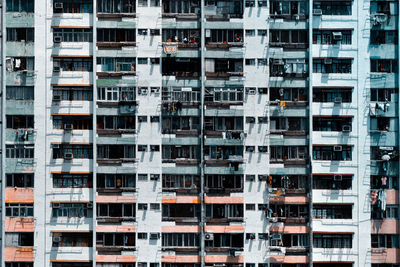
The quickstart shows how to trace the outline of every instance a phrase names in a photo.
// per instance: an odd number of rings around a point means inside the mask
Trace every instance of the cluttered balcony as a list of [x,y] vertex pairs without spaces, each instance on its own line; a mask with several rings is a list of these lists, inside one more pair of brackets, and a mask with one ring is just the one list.
[[231,166],[238,170],[239,164],[244,163],[243,153],[244,147],[240,145],[241,146],[224,146],[208,145],[204,147],[204,152],[205,164],[208,166]]
[[97,58],[97,76],[100,77],[120,77],[128,75],[136,75],[136,59],[134,58],[123,57],[119,58],[109,57],[101,57]]
[[233,18],[243,18],[244,7],[242,1],[234,0],[235,1],[219,0],[217,1],[206,1],[204,9],[205,17],[207,21],[228,21]]
[[243,47],[244,42],[243,37],[243,29],[207,29],[206,32],[205,45],[207,49],[228,49],[232,47]]

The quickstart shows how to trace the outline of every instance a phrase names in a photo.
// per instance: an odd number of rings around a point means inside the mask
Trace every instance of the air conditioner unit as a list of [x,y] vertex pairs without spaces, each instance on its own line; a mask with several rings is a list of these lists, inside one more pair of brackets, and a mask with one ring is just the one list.
[[342,132],[351,132],[351,126],[349,125],[343,125],[342,128]]
[[63,160],[72,160],[73,158],[73,153],[67,152],[69,153],[65,153],[63,158],[65,159]]
[[266,146],[259,146],[258,149],[259,152],[268,152],[268,147]]
[[87,203],[86,207],[90,209],[93,208],[93,203],[91,202],[89,203]]
[[150,174],[150,180],[156,181],[160,179],[160,175],[158,174]]
[[247,117],[246,120],[247,123],[255,123],[255,117]]
[[159,233],[150,233],[150,237],[148,238],[155,240],[155,239],[159,239],[159,235],[160,237]]
[[57,236],[54,236],[52,239],[52,240],[54,243],[58,243],[61,242],[61,237]]
[[73,125],[69,123],[68,124],[64,124],[64,130],[70,131],[73,130]]
[[205,240],[212,241],[210,240],[214,240],[214,234],[212,233],[205,233],[205,237],[204,235]]
[[342,151],[342,146],[334,146],[333,149],[333,151],[339,152]]
[[342,175],[334,175],[334,176],[333,180],[336,181],[342,181]]
[[62,41],[62,36],[55,35],[53,38],[53,42],[56,43],[61,43]]
[[61,95],[53,95],[53,101],[61,101],[62,99]]
[[53,208],[59,208],[60,207],[60,203],[56,202],[53,202],[52,205]]
[[322,14],[322,9],[313,9],[313,15],[316,16],[321,16]]
[[324,64],[327,65],[331,65],[333,63],[332,59],[324,59]]
[[334,99],[334,103],[337,104],[341,104],[342,102],[342,97],[335,97]]
[[63,9],[63,3],[61,2],[55,2],[54,4],[54,8],[57,9]]
[[341,41],[342,39],[342,33],[340,32],[333,32],[332,35],[334,41]]

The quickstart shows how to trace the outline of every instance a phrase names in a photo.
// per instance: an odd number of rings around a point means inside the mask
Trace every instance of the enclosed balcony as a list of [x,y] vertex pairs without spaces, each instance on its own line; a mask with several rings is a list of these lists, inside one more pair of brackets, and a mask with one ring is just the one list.
[[283,1],[271,0],[270,3],[270,16],[273,18],[282,18],[286,20],[291,20],[295,21],[304,20],[308,18],[308,1]]
[[114,29],[104,28],[102,29],[97,29],[97,47],[102,48],[120,48],[124,46],[136,46],[136,29]]
[[309,238],[308,234],[285,234],[271,233],[270,238],[270,251],[279,252],[283,253],[286,255],[307,255],[309,247]]
[[229,222],[242,221],[244,220],[243,208],[243,204],[207,204],[206,207],[206,220],[207,224],[213,224],[211,223],[220,224],[229,224]]
[[200,177],[199,175],[189,174],[163,174],[162,177],[162,191],[165,192],[174,192],[177,194],[197,194],[199,191],[200,181]]
[[102,233],[96,233],[96,247],[97,251],[106,252],[110,254],[115,254],[119,255],[123,251],[132,251],[136,250],[135,233]]
[[162,58],[162,76],[175,76],[176,79],[198,79],[200,75],[201,71],[200,66],[200,58],[190,58],[168,57],[166,58]]
[[228,49],[231,47],[242,47],[244,42],[243,35],[243,29],[206,29],[206,37],[205,39],[206,43],[205,45],[207,49]]
[[162,207],[162,220],[165,221],[173,221],[181,223],[197,223],[200,217],[200,205],[196,204],[163,204]]
[[215,107],[220,108],[229,108],[232,104],[232,106],[237,105],[243,105],[244,99],[244,87],[231,87],[215,88],[209,87],[205,89],[205,105],[209,108]]
[[67,0],[54,0],[53,5],[53,13],[92,13],[93,11],[93,0],[82,0],[78,2],[79,1]]
[[107,223],[112,223],[131,222],[136,220],[136,203],[97,203],[97,222],[102,224]]
[[280,47],[286,49],[307,49],[308,47],[308,31],[306,30],[270,30],[270,46],[273,47]]
[[210,253],[211,252],[223,252],[227,253],[234,249],[234,250],[238,251],[243,250],[244,246],[244,234],[242,233],[213,233],[213,238],[210,240],[206,240],[205,242],[205,246],[206,252]]
[[231,165],[237,168],[240,163],[243,163],[243,158],[244,146],[215,146],[211,145],[204,147],[204,153],[205,161],[207,166],[220,166]]
[[97,60],[97,76],[100,77],[121,77],[125,75],[136,75],[136,58],[123,57],[119,58],[109,57],[98,57]]
[[205,58],[205,70],[207,79],[229,79],[230,77],[237,76],[242,77],[243,75],[243,59],[222,59],[218,58],[218,59],[207,58],[206,60]]
[[163,116],[162,119],[162,133],[165,134],[176,134],[176,137],[193,136],[197,137],[200,129],[200,118],[196,116]]
[[199,249],[200,238],[198,233],[162,233],[162,250],[173,250],[177,252],[197,252]]
[[273,77],[299,78],[304,78],[308,77],[308,60],[299,58],[300,59],[291,59],[285,58],[287,59],[270,59],[270,76]]
[[97,150],[97,163],[99,164],[112,165],[118,165],[118,166],[124,163],[132,163],[137,161],[135,160],[137,160],[135,156],[136,154],[135,145],[98,145]]
[[52,243],[52,247],[58,248],[65,247],[92,247],[92,234],[91,232],[83,233],[78,231],[76,232],[53,232]]
[[105,174],[97,173],[97,191],[99,194],[104,193],[110,193],[120,195],[124,192],[136,192],[136,178],[135,174]]
[[162,17],[165,18],[175,18],[179,20],[197,20],[200,16],[201,9],[200,2],[199,0],[165,0],[167,1],[163,1],[162,12]]
[[307,151],[308,150],[306,146],[270,146],[270,163],[273,164],[297,165],[306,165]]
[[115,136],[115,135],[119,136],[122,134],[136,133],[136,127],[135,116],[97,116],[97,133],[100,135]]
[[265,208],[265,215],[270,222],[283,222],[287,224],[304,224],[308,221],[309,217],[309,212],[308,205],[288,204],[281,204],[275,203],[277,204],[270,204],[269,208]]
[[170,45],[173,43],[173,44],[177,45],[178,49],[196,49],[199,47],[200,43],[200,30],[198,29],[163,29],[162,32],[162,39],[163,43]]
[[306,135],[308,127],[308,122],[307,118],[297,117],[270,117],[270,130],[271,134],[278,134],[286,136],[302,136]]
[[136,17],[136,1],[134,0],[97,0],[97,17],[99,18],[103,18],[107,19],[111,18],[134,17]]
[[236,192],[243,192],[243,186],[244,180],[243,175],[225,175],[211,174],[207,174],[205,177],[205,190],[207,194],[214,194],[212,193],[221,194],[228,194]]
[[174,163],[182,165],[197,165],[199,161],[200,157],[200,147],[195,145],[163,145],[162,148],[162,162],[165,163]]
[[309,188],[308,181],[308,177],[300,175],[271,175],[267,186],[270,193],[276,194],[279,189],[280,195],[289,195],[302,194],[306,194]]
[[242,1],[235,0],[233,1],[222,0],[219,0],[215,1],[206,1],[205,4],[204,11],[206,19],[206,20],[211,21],[228,21],[232,18],[243,18],[243,14],[244,10]]
[[200,88],[184,87],[162,87],[162,93],[163,113],[167,113],[169,115],[180,115],[180,111],[185,108],[198,108],[200,104]]

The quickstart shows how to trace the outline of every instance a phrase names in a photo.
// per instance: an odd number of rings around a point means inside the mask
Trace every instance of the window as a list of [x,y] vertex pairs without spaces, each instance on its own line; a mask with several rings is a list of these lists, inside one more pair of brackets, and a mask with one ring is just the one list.
[[117,247],[123,247],[121,246],[127,247],[131,247],[135,246],[135,233],[97,233],[96,236],[96,244],[97,246],[110,247],[116,246]]
[[150,36],[159,36],[160,34],[160,29],[150,29]]
[[261,58],[257,59],[258,65],[259,66],[266,66],[267,64],[267,59],[259,59]]
[[371,247],[374,248],[399,248],[399,238],[397,235],[385,234],[371,234]]
[[53,3],[53,12],[56,13],[92,13],[93,11],[93,0],[64,0],[62,1],[63,5],[62,8],[57,7],[54,3],[59,0],[55,0]]
[[34,116],[32,115],[6,115],[6,128],[9,129],[13,129],[30,128],[30,129],[34,128]]
[[148,234],[146,233],[138,233],[138,239],[147,239],[148,238]]
[[134,130],[135,128],[135,116],[97,116],[97,129],[100,130]]
[[162,207],[162,214],[163,220],[165,220],[170,221],[171,219],[180,218],[199,218],[200,214],[200,205],[194,204],[163,204]]
[[6,158],[13,158],[28,159],[33,159],[34,157],[34,145],[32,144],[27,144],[25,145],[6,145]]
[[375,175],[371,175],[370,183],[371,189],[383,189],[398,190],[399,188],[399,181],[397,176],[391,176]]
[[148,174],[138,174],[138,180],[141,181],[147,181],[148,179]]
[[253,29],[248,29],[250,30],[245,30],[245,36],[255,36],[255,30]]
[[[6,262],[5,265],[5,267],[33,267],[33,262]],[[84,265],[86,266],[78,266],[81,267],[89,267],[89,265]],[[62,267],[60,266],[55,266],[53,262],[53,267]],[[70,267],[72,267],[72,265],[67,266]],[[74,267],[76,267],[75,265]]]
[[199,159],[200,155],[199,147],[198,146],[190,145],[177,146],[171,145],[163,145],[162,148],[162,159]]
[[135,174],[102,174],[98,173],[97,176],[97,188],[113,189],[116,188],[135,188],[136,186],[136,179]]
[[[70,232],[53,232],[53,242],[52,246],[55,247],[92,247],[92,233]],[[57,241],[55,240],[58,239]]]
[[53,202],[52,205],[53,209],[52,210],[52,216],[55,217],[66,217],[71,218],[75,217],[82,218],[82,217],[87,218],[91,218],[92,216],[92,210],[91,203],[59,203]]
[[244,233],[236,234],[214,233],[214,237],[213,240],[206,240],[205,243],[205,247],[208,248],[243,248],[244,244]]
[[154,65],[159,65],[160,63],[160,58],[150,58],[150,63]]
[[371,30],[370,35],[370,43],[374,45],[387,44],[397,44],[398,42],[397,31],[389,30]]
[[33,204],[34,203],[7,203],[5,204],[6,210],[6,217],[32,217],[34,216],[33,209],[34,211]]
[[[270,101],[308,101],[308,96],[307,92],[308,91],[303,88],[284,88],[270,87]],[[270,103],[273,104],[275,103]]]
[[330,117],[313,117],[313,131],[337,131],[341,132],[346,130],[351,131],[352,119],[352,117],[343,117],[334,116]]
[[257,205],[253,204],[246,204],[246,210],[251,210],[255,211],[255,206]]
[[352,146],[344,145],[338,145],[336,146],[313,146],[313,159],[316,160],[332,160],[351,161],[352,159],[352,152],[353,148]]
[[398,88],[371,88],[371,96],[370,100],[373,101],[383,102],[390,101],[388,102],[392,101],[393,97],[392,99],[393,96],[398,94]]
[[[52,262],[52,267],[91,267],[94,265],[90,262],[91,263],[87,263],[79,262],[80,263],[72,262]],[[100,265],[102,266],[97,265],[95,266],[98,267],[107,267],[107,266]],[[114,267],[113,265],[112,267]],[[118,267],[120,267],[119,265]]]
[[399,219],[399,207],[395,205],[386,205],[386,210],[383,211],[379,205],[371,205],[371,219],[379,220],[388,219]]
[[306,158],[307,148],[306,146],[270,146],[271,155],[270,158],[271,161],[277,161],[296,160],[303,160]]
[[326,234],[314,233],[313,236],[313,246],[316,248],[352,248],[352,240],[353,234]]
[[100,67],[101,71],[104,72],[135,72],[135,62],[136,62],[135,58],[127,57],[114,58],[110,57],[97,57],[97,66]]
[[[152,7],[156,7],[160,6],[160,0],[150,0],[150,6]],[[152,267],[151,265],[150,267]]]
[[53,188],[91,188],[92,186],[92,174],[53,174]]
[[353,176],[351,175],[347,175],[337,174],[333,175],[326,174],[328,175],[313,175],[313,189],[318,189],[339,190],[348,190],[352,188],[352,182]]
[[162,119],[162,133],[165,134],[170,134],[175,133],[180,131],[199,130],[199,117],[179,116],[164,116],[163,114]]
[[270,3],[270,15],[280,17],[278,16],[287,15],[307,15],[308,10],[306,1],[287,1],[271,0]]
[[313,30],[313,44],[329,44],[327,45],[339,43],[343,45],[351,45],[352,43],[352,30],[322,30],[324,31],[318,30]]
[[150,122],[154,123],[155,122],[159,122],[160,121],[160,117],[158,116],[150,116]]
[[395,59],[371,59],[371,72],[392,73],[397,73],[397,60]]
[[245,65],[255,65],[255,59],[245,59]]
[[195,247],[199,246],[199,234],[193,233],[162,233],[162,246],[165,247]]
[[98,87],[97,91],[98,93],[98,101],[105,101],[109,102],[120,101],[134,101],[136,98],[136,88],[134,87]]
[[245,7],[255,7],[255,1],[253,0],[246,0],[245,3]]
[[150,210],[160,210],[160,204],[158,203],[150,203]]
[[34,40],[34,29],[32,28],[7,28],[7,42],[22,42],[20,41],[29,42],[33,42]]
[[7,173],[6,176],[6,187],[33,187],[34,185],[34,174],[32,173],[25,173],[27,174],[21,173],[12,173],[14,174]]
[[266,36],[268,32],[267,30],[263,30],[259,29],[258,31],[257,29],[258,35],[259,36]]
[[136,150],[135,145],[98,145],[97,150],[98,148],[97,154],[97,158],[100,159],[134,159],[136,154]]
[[[142,36],[147,35],[147,29],[138,29],[138,35],[144,35]],[[146,2],[148,1],[146,0],[145,0]]]
[[206,189],[211,190],[209,191],[230,189],[236,191],[241,191],[243,188],[243,175],[228,175],[209,174],[205,175],[205,183]]
[[53,86],[53,97],[57,96],[61,99],[59,100],[70,101],[91,101],[93,100],[92,87],[88,86],[89,87],[79,87],[71,86],[73,87],[65,86]]
[[208,44],[217,43],[221,43],[225,44],[229,43],[233,44],[234,43],[239,43],[243,42],[243,30],[239,29],[208,29],[206,30],[210,32],[210,37],[206,37],[206,45]]
[[78,116],[80,115],[66,116],[68,115],[58,116],[54,115],[53,118],[53,129],[65,129],[67,124],[68,126],[72,125],[72,129],[77,130],[91,130],[93,125],[92,124],[92,118],[89,116]]
[[30,0],[6,0],[6,11],[9,12],[34,12],[34,1]]
[[144,203],[138,203],[138,210],[147,210],[148,209],[148,205]]
[[139,152],[143,152],[147,151],[147,145],[138,145],[138,150]]
[[53,159],[64,159],[66,155],[71,155],[72,153],[72,158],[77,159],[92,159],[93,157],[93,150],[92,145],[83,145],[59,144],[58,146],[57,144],[55,148],[53,145]]
[[230,158],[233,159],[242,159],[243,157],[244,147],[242,146],[205,146],[204,151],[205,156],[210,160],[226,160]]
[[322,73],[326,74],[331,73],[345,73],[349,74],[352,73],[352,59],[327,58],[329,59],[314,59],[313,62],[313,72],[316,73]]
[[97,42],[135,42],[136,40],[136,30],[134,29],[107,29],[103,28],[101,29],[97,29]]
[[6,99],[9,100],[34,100],[34,87],[32,86],[6,86]]
[[212,219],[216,219],[235,218],[243,218],[243,204],[206,204],[206,217]]
[[159,152],[160,150],[160,146],[158,145],[150,145],[150,151],[155,152]]
[[197,189],[199,186],[200,181],[200,177],[197,175],[181,175],[167,174],[163,174],[162,177],[162,184],[163,190],[170,189]]
[[223,88],[206,88],[206,92],[205,99],[206,102],[225,102],[223,103],[230,102],[242,102],[244,99],[243,92],[243,88],[227,87]]
[[344,103],[351,103],[352,99],[352,88],[337,88],[325,87],[321,87],[319,88],[313,88],[313,101],[316,102],[334,102],[338,100],[339,100]]
[[82,71],[89,72],[93,71],[93,65],[92,58],[85,57],[79,58],[80,57],[72,58],[66,58],[57,57],[53,58],[53,71],[57,71],[58,69],[61,71]]
[[125,13],[135,13],[136,9],[136,4],[134,0],[97,0],[97,12],[100,13],[110,13],[114,14]]
[[286,44],[307,44],[308,42],[308,33],[307,31],[299,30],[270,30],[270,37],[269,35],[270,42],[274,47],[278,47],[283,46]]
[[11,247],[24,246],[33,246],[34,244],[34,233],[32,232],[27,233],[11,232],[6,232],[5,235],[4,245],[7,246]]
[[63,42],[92,42],[93,40],[93,36],[92,29],[82,28],[53,28],[53,37],[55,41],[55,37],[59,37],[62,43]]
[[34,57],[7,57],[6,60],[6,69],[8,72],[27,71],[33,71],[34,69]]
[[313,207],[313,218],[318,219],[352,219],[352,205],[320,205],[314,204]]
[[127,219],[131,219],[134,220],[136,215],[135,203],[113,203],[105,204],[101,203],[103,204],[97,204],[97,216],[100,217],[113,217],[117,218],[126,217]]
[[138,64],[148,64],[148,58],[138,58]]
[[308,59],[299,58],[297,59],[290,59],[288,58],[284,59],[270,58],[270,76],[275,77],[303,77],[308,75]]
[[322,15],[352,15],[352,1],[314,1],[313,4],[313,9],[318,9],[322,10]]

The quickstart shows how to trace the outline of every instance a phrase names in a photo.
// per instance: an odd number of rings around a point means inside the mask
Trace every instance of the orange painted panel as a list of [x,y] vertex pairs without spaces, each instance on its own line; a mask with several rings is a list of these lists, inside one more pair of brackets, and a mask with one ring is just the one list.
[[240,232],[240,233],[244,232],[244,226],[233,226],[225,225],[227,226],[211,225],[207,225],[205,226],[205,230],[206,232],[219,233],[225,233]]
[[96,256],[96,260],[97,262],[110,263],[123,263],[136,262],[136,256],[134,255],[98,255]]
[[34,201],[34,193],[33,188],[6,188],[5,191],[6,199],[5,203],[33,203]]
[[386,204],[397,204],[399,203],[399,199],[398,190],[386,190]]
[[101,203],[136,203],[136,196],[114,196],[102,195],[96,197],[96,202]]
[[304,234],[309,233],[309,227],[305,226],[288,226],[282,225],[284,226],[272,226],[270,227],[270,231],[276,233],[283,233],[287,234],[294,233]]
[[309,261],[309,257],[307,256],[271,256],[270,258],[270,262],[273,263],[284,263],[289,264],[304,263],[308,263]]
[[34,222],[33,218],[10,217],[7,217],[5,220],[5,232],[34,232]]
[[184,232],[191,233],[200,233],[200,226],[192,225],[177,225],[175,226],[163,226],[161,227],[162,231],[162,233],[186,233]]
[[97,225],[96,227],[96,231],[99,232],[109,232],[107,233],[114,232],[136,232],[136,226],[132,225]]
[[371,262],[374,263],[391,263],[396,264],[394,263],[399,263],[399,249],[392,248],[382,249],[378,248],[376,249],[372,249],[371,252]]
[[5,247],[5,252],[4,260],[7,262],[33,262],[34,258],[34,252],[32,247]]
[[219,196],[213,197],[205,196],[205,200],[204,198],[205,203],[222,204],[243,204],[244,202],[243,197],[217,197]]
[[371,223],[371,233],[374,234],[399,234],[399,221],[394,219],[386,219],[382,220],[372,220]]
[[309,202],[309,198],[305,196],[285,196],[285,198],[284,200],[286,204],[305,204]]
[[206,254],[205,258],[205,262],[208,263],[243,263],[244,261],[244,257],[242,256],[233,257],[225,255],[213,255],[207,256]]
[[173,263],[199,263],[200,261],[200,256],[183,256],[167,255],[163,255],[161,260],[162,262]]
[[164,196],[162,199],[162,203],[166,204],[185,203],[200,204],[200,197],[196,196]]

